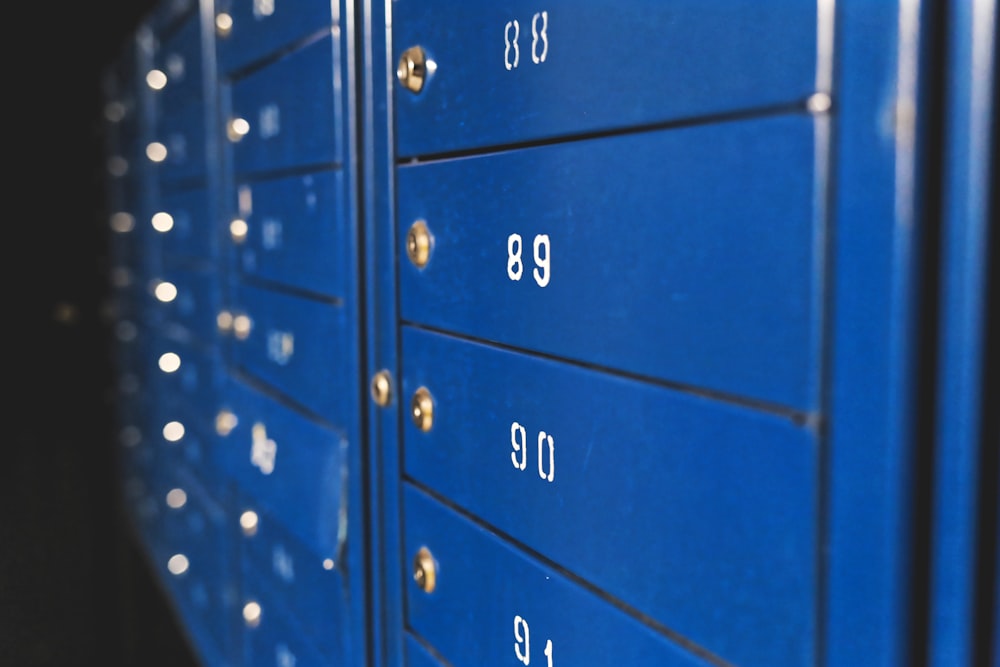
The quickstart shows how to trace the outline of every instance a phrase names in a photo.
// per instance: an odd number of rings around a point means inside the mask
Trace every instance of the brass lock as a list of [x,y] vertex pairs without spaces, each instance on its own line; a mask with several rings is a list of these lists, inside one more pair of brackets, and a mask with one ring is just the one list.
[[427,77],[428,72],[426,54],[420,46],[414,46],[405,50],[399,60],[397,68],[397,77],[402,85],[415,94],[421,91]]
[[413,579],[422,590],[427,593],[433,592],[436,586],[436,564],[430,551],[425,547],[421,547],[418,551],[414,558],[413,565]]
[[250,125],[248,121],[241,117],[236,117],[229,120],[226,126],[226,133],[229,140],[234,143],[241,141],[250,131]]
[[241,244],[245,242],[249,231],[249,227],[247,222],[241,218],[234,218],[230,223],[229,230],[232,241],[237,244]]
[[423,220],[418,220],[411,225],[408,232],[406,242],[406,247],[407,255],[411,262],[418,268],[423,268],[428,263],[432,241],[428,228]]
[[240,313],[234,316],[232,323],[233,332],[238,340],[246,340],[250,335],[252,327],[252,321],[248,315]]
[[371,385],[371,394],[374,401],[377,406],[382,407],[388,406],[391,400],[391,376],[388,370],[380,370],[372,376]]
[[432,397],[429,391],[426,387],[421,387],[416,390],[413,396],[411,403],[411,416],[416,426],[421,430],[425,432],[429,431],[433,424],[433,418],[434,406]]
[[261,605],[256,600],[251,600],[246,602],[243,608],[242,613],[246,627],[254,628],[258,627],[260,624],[262,613]]
[[231,15],[227,13],[220,13],[215,18],[215,23],[216,31],[219,36],[224,38],[230,35],[233,25],[233,20]]

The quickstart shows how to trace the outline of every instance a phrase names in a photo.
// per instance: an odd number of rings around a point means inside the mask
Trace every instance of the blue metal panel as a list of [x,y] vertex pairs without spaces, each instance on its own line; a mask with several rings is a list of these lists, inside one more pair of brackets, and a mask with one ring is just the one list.
[[[187,401],[169,401],[160,393],[161,399],[150,411],[152,419],[149,426],[149,432],[154,451],[155,463],[152,473],[161,478],[173,467],[182,466],[200,467],[206,458],[206,450],[210,442],[207,426],[211,424],[207,406]],[[166,440],[163,429],[173,422],[179,422],[183,428],[183,432],[172,426],[174,431],[182,433],[176,440]],[[157,390],[153,388],[152,393],[157,394]]]
[[176,297],[171,301],[156,304],[157,311],[161,313],[166,321],[176,324],[196,340],[209,341],[215,339],[217,328],[216,318],[219,308],[219,285],[214,272],[177,269],[165,269],[162,279],[176,286]]
[[339,131],[342,118],[339,80],[341,73],[333,68],[334,51],[340,48],[339,31],[312,43],[237,81],[232,86],[232,114],[249,122],[249,132],[233,145],[233,163],[236,174],[275,172],[294,167],[311,166],[326,166],[341,162],[343,154],[343,139]]
[[404,663],[406,667],[442,667],[442,663],[435,659],[423,645],[413,635],[407,635],[405,642],[405,652],[406,658]]
[[215,4],[216,14],[226,13],[231,18],[231,28],[220,32],[218,44],[221,71],[229,73],[242,68],[280,49],[284,49],[296,42],[338,22],[339,18],[339,2],[328,0],[280,0],[265,2],[249,0],[220,0]]
[[345,218],[343,173],[337,170],[243,184],[239,186],[240,197],[252,199],[251,213],[245,215],[248,233],[239,250],[241,268],[244,274],[264,280],[339,299],[348,298],[351,292],[350,254],[356,249]]
[[285,667],[295,665],[322,667],[341,664],[326,660],[319,652],[303,635],[299,629],[295,614],[283,612],[264,595],[260,595],[255,585],[255,577],[245,582],[245,595],[260,604],[261,610],[259,625],[246,630],[245,665],[249,667]]
[[913,112],[918,108],[915,85],[919,72],[920,5],[915,2],[872,3],[865,0],[843,0],[836,3],[838,31],[835,90],[837,94],[833,218],[829,251],[833,268],[830,337],[825,486],[828,498],[825,594],[825,659],[827,666],[888,667],[915,664],[909,652],[912,593],[912,505],[915,307],[921,295],[914,290],[917,267],[914,245],[918,229],[917,138]]
[[[189,471],[180,468],[171,471],[169,479],[165,479],[157,489],[159,496],[155,499],[162,505],[164,526],[171,522],[175,528],[173,534],[164,533],[168,538],[162,545],[159,567],[163,568],[164,577],[178,586],[178,597],[188,625],[203,628],[213,644],[219,647],[227,647],[231,641],[231,629],[226,621],[228,612],[226,593],[229,582],[237,573],[227,571],[228,553],[225,525],[225,514],[220,506],[208,496]],[[165,501],[169,490],[183,490],[185,494],[183,505],[174,497],[174,508]],[[169,562],[177,554],[187,559],[187,567],[182,572],[175,561],[173,572],[168,567]]]
[[399,573],[405,569],[402,540],[401,485],[400,415],[397,382],[400,376],[398,352],[397,281],[394,162],[394,119],[391,95],[393,62],[391,32],[391,13],[394,3],[361,0],[361,27],[370,38],[361,43],[358,81],[362,156],[358,170],[363,202],[358,212],[359,225],[362,232],[365,306],[363,325],[366,343],[363,360],[366,378],[373,378],[379,372],[385,373],[391,382],[390,404],[381,408],[373,401],[367,401],[365,413],[366,437],[369,443],[362,466],[367,475],[363,481],[370,490],[367,498],[371,528],[368,534],[370,553],[379,554],[378,566],[370,569],[371,622],[369,627],[373,667],[405,664],[403,639],[404,617],[404,583]]
[[425,219],[434,241],[430,261],[422,271],[404,260],[399,270],[402,318],[490,340],[809,412],[817,407],[818,292],[821,286],[820,268],[814,265],[814,244],[820,231],[813,207],[813,120],[804,116],[782,116],[625,136],[404,167],[398,170],[400,240],[414,220]]
[[164,117],[156,126],[156,139],[165,146],[167,152],[164,161],[152,165],[160,182],[168,186],[180,183],[204,180],[206,173],[206,132],[202,108],[195,106],[188,106],[184,112]]
[[345,307],[287,294],[244,285],[236,288],[237,309],[249,315],[253,325],[248,337],[234,344],[234,359],[237,365],[311,411],[323,420],[343,428],[353,423],[358,404],[356,375],[352,372],[354,360],[349,356],[351,333]]
[[254,588],[296,619],[296,624],[310,642],[334,664],[343,664],[349,654],[344,647],[350,641],[345,616],[348,609],[349,597],[340,571],[335,568],[339,554],[318,554],[281,528],[287,517],[274,518],[258,511],[258,522],[255,535],[244,537],[244,576],[247,580],[256,579]]
[[167,117],[186,112],[192,106],[200,107],[203,96],[203,61],[200,25],[197,15],[191,15],[181,25],[178,30],[162,41],[154,56],[154,66],[166,76],[166,84],[161,88],[151,93],[159,115]]
[[394,2],[392,26],[397,58],[408,47],[421,45],[436,67],[419,95],[397,87],[397,154],[413,156],[612,129],[798,102],[815,90],[817,2],[794,0],[758,2],[688,0],[666,4],[655,0],[577,2],[566,0],[550,2],[456,3],[445,0],[405,0]]
[[[557,572],[500,541],[493,534],[473,524],[412,488],[405,488],[405,551],[411,558],[422,547],[429,548],[437,568],[435,590],[428,595],[411,581],[407,589],[407,620],[411,629],[429,642],[449,663],[459,665],[509,665],[530,651],[529,659],[546,665],[544,652],[550,641],[554,664],[592,664],[596,655],[615,664],[702,667],[712,664],[683,648]],[[518,631],[513,628],[519,617],[528,625],[528,631],[518,622]],[[622,568],[623,563],[607,563],[608,568]]]
[[213,260],[217,253],[219,229],[212,217],[209,207],[209,194],[203,187],[164,194],[161,201],[161,211],[171,215],[174,227],[160,236],[163,248],[163,252],[166,257],[183,258],[202,263],[206,263]]
[[980,483],[990,484],[992,471],[980,471],[983,415],[982,410],[1000,407],[982,394],[985,365],[984,337],[988,312],[987,289],[991,188],[998,185],[990,173],[996,119],[995,98],[996,1],[949,4],[949,35],[948,118],[943,210],[940,343],[937,396],[939,402],[935,451],[931,615],[928,664],[934,667],[973,664],[975,635],[976,588],[991,584],[977,579],[977,550],[985,547],[977,542],[980,513]]
[[404,328],[403,335],[403,400],[423,385],[434,395],[434,424],[426,434],[408,420],[404,431],[405,468],[408,476],[448,498],[506,534],[666,626],[734,664],[811,665],[814,651],[817,506],[817,451],[812,436],[786,419],[567,365]]
[[336,556],[345,527],[342,513],[345,509],[347,441],[340,434],[321,426],[268,397],[233,380],[221,403],[237,417],[237,424],[220,442],[220,464],[267,513],[280,518],[288,530],[317,553],[327,557]]

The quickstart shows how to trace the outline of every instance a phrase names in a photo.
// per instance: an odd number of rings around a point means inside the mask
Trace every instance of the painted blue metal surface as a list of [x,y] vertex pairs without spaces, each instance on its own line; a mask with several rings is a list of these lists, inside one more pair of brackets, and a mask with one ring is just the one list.
[[233,144],[233,164],[236,175],[276,172],[295,167],[323,167],[342,162],[344,138],[341,133],[343,114],[339,111],[341,103],[341,73],[334,69],[334,55],[341,48],[339,31],[328,35],[232,83],[232,116],[246,121],[249,125],[249,131]]
[[[991,189],[997,187],[994,160],[996,121],[996,1],[949,5],[949,72],[947,89],[948,119],[942,219],[940,348],[938,371],[938,409],[934,477],[933,541],[929,665],[933,667],[973,664],[975,649],[976,588],[990,583],[978,580],[979,520],[985,509],[978,507],[981,484],[997,483],[989,471],[980,470],[982,440],[983,411],[1000,407],[982,395],[985,360],[984,338],[986,331]],[[996,227],[1000,212],[993,211],[993,234],[1000,233]]]
[[253,325],[246,340],[237,340],[233,349],[235,363],[246,372],[271,386],[325,421],[343,429],[353,422],[358,403],[356,375],[352,371],[352,358],[346,353],[350,348],[351,329],[346,308],[330,303],[241,284],[236,290],[235,301],[237,311],[248,315]]
[[[152,543],[154,565],[167,585],[176,592],[175,603],[185,624],[198,629],[196,633],[199,649],[208,652],[221,650],[228,653],[232,642],[232,629],[228,621],[232,606],[224,575],[228,560],[229,547],[224,526],[227,516],[219,503],[211,499],[189,470],[179,467],[171,471],[170,477],[158,481],[151,487],[149,499],[158,509],[154,515],[157,526]],[[183,504],[175,496],[179,490],[185,493]]]
[[345,619],[349,598],[341,574],[335,567],[339,554],[320,555],[286,532],[282,525],[287,520],[281,515],[277,518],[257,512],[259,518],[255,534],[243,537],[243,575],[246,581],[253,581],[252,588],[259,591],[261,598],[276,605],[296,620],[296,624],[310,642],[334,664],[342,664],[350,653],[344,649],[351,643]]
[[176,288],[176,296],[169,301],[154,303],[157,309],[165,321],[178,325],[181,329],[196,340],[211,341],[216,336],[217,326],[216,318],[220,307],[220,289],[214,272],[206,270],[189,270],[178,268],[167,268],[149,287],[154,294],[156,287],[165,281]]
[[160,88],[152,90],[151,95],[156,109],[158,118],[169,117],[185,112],[189,106],[199,104],[203,98],[203,60],[200,24],[197,15],[190,15],[175,31],[159,43],[153,58],[154,67],[163,74],[164,82]]
[[[122,104],[110,148],[112,211],[132,214],[135,228],[113,233],[122,482],[133,524],[199,655],[207,665],[347,665],[525,664],[530,624],[532,664],[566,663],[863,667],[960,662],[968,638],[973,487],[968,415],[975,411],[975,274],[983,268],[973,219],[982,220],[984,133],[972,122],[971,35],[996,23],[971,17],[994,3],[951,8],[943,266],[936,528],[925,555],[915,537],[915,405],[924,383],[920,323],[927,274],[924,206],[938,176],[926,163],[928,90],[935,3],[630,1],[489,6],[437,0],[351,3],[166,0],[137,32],[107,87]],[[419,45],[434,63],[423,91],[413,95],[396,80],[396,62],[404,49]],[[417,547],[429,546],[438,562],[438,589],[427,595],[409,577]],[[420,218],[433,234],[429,264],[417,270],[406,256],[407,230]],[[435,426],[418,432],[407,412],[418,385],[435,396]],[[919,558],[933,554],[933,586],[924,600]],[[389,398],[368,401],[368,380],[382,371]],[[178,297],[163,304],[150,292],[161,279],[177,285]],[[165,350],[181,354],[181,369],[166,375],[157,365]],[[261,625],[247,624],[240,610],[249,599],[262,604]],[[174,229],[163,235],[149,225],[159,210],[174,215]],[[151,91],[144,76],[154,66],[168,73],[164,90]],[[258,511],[257,534],[240,535],[239,514]],[[164,142],[168,159],[156,165],[145,154],[150,141]],[[171,419],[184,423],[184,437],[168,443],[162,429]],[[250,127],[239,141],[225,133],[235,117]],[[226,229],[235,217],[248,223],[242,243]],[[172,575],[166,563],[183,550],[187,570]],[[932,633],[927,641],[912,634],[926,611]],[[189,504],[171,508],[165,497],[186,488]],[[249,317],[249,334],[228,322],[225,315]]]
[[223,397],[221,406],[236,416],[236,424],[220,442],[219,461],[246,494],[270,515],[280,517],[286,529],[323,557],[339,557],[338,550],[345,519],[342,515],[345,503],[348,443],[343,436],[306,418],[297,412],[234,380]]
[[[833,270],[830,299],[829,380],[826,391],[827,437],[822,447],[825,453],[824,494],[827,499],[824,633],[826,665],[897,667],[912,664],[910,614],[914,602],[912,573],[913,431],[915,372],[915,308],[922,296],[914,290],[919,273],[916,244],[920,191],[917,187],[917,156],[922,145],[916,132],[917,90],[920,39],[923,35],[917,2],[870,3],[863,0],[842,0],[837,3],[836,106],[833,177],[832,226],[835,231],[828,246]],[[904,110],[896,124],[894,109]]]
[[202,181],[206,177],[207,157],[205,152],[206,140],[203,112],[199,105],[186,105],[185,111],[165,117],[156,125],[154,138],[166,148],[166,156],[162,161],[152,165],[152,169],[160,182],[170,187]]
[[405,642],[405,647],[406,663],[407,667],[441,667],[442,663],[435,659],[423,645],[415,638],[411,635],[407,635]]
[[185,190],[180,190],[163,195],[159,212],[164,212],[171,216],[173,223],[172,229],[156,236],[162,245],[162,251],[165,257],[184,259],[203,264],[213,261],[217,257],[219,241],[219,227],[214,220],[209,207],[209,194],[203,187]]
[[361,30],[370,37],[360,43],[359,103],[362,157],[359,181],[363,199],[358,215],[363,240],[363,287],[366,298],[363,325],[367,342],[364,352],[365,377],[374,378],[378,372],[385,373],[391,382],[388,406],[382,407],[368,400],[364,413],[367,440],[371,443],[364,460],[365,482],[370,490],[367,499],[372,528],[369,532],[369,548],[379,566],[370,569],[369,587],[372,603],[368,631],[372,648],[371,661],[378,667],[407,664],[404,652],[404,574],[408,566],[402,543],[400,422],[401,414],[397,383],[400,376],[398,346],[396,202],[395,189],[394,119],[392,97],[394,57],[390,27],[393,3],[361,0]]
[[247,582],[246,599],[257,601],[261,606],[260,624],[245,631],[245,666],[250,667],[283,667],[287,665],[314,665],[318,667],[334,666],[338,663],[327,661],[319,652],[303,635],[294,616],[283,612],[275,605],[269,604],[266,599],[258,600],[254,597],[257,593],[252,580]]
[[[406,553],[412,557],[422,546],[429,549],[437,566],[436,589],[428,595],[411,580],[406,596],[408,625],[435,648],[449,663],[459,665],[514,665],[519,656],[531,655],[529,659],[545,665],[547,648],[553,655],[553,663],[590,664],[596,655],[618,664],[678,666],[692,667],[710,664],[573,582],[555,570],[532,559],[418,491],[408,487],[404,491],[405,537]],[[622,564],[608,563],[611,568]]]
[[814,657],[817,503],[817,450],[811,434],[786,419],[576,367],[409,329],[403,329],[403,394],[406,398],[423,385],[435,396],[434,425],[426,434],[408,420],[404,430],[405,469],[408,477],[444,496],[492,526],[699,645],[735,664],[809,665]]
[[239,198],[251,200],[250,211],[243,213],[249,230],[238,249],[240,270],[246,276],[342,300],[350,297],[354,278],[350,273],[350,257],[355,248],[351,241],[350,227],[345,217],[343,173],[338,169],[269,180],[242,183],[238,188]]
[[404,260],[400,264],[400,298],[402,319],[515,346],[806,412],[817,408],[819,322],[814,320],[823,277],[812,255],[819,221],[813,207],[813,122],[806,116],[790,115],[616,137],[402,167],[398,171],[399,240],[415,220],[424,219],[434,240],[430,261],[423,270]]
[[397,155],[414,156],[599,131],[801,102],[813,92],[816,67],[817,3],[792,0],[750,3],[735,1],[706,3],[695,0],[666,4],[653,0],[573,2],[569,0],[540,3],[521,0],[499,4],[454,3],[443,0],[405,0],[394,2],[392,27],[397,59],[404,48],[420,45],[436,66],[418,95],[396,87]]
[[232,73],[256,62],[276,52],[285,50],[322,30],[338,23],[340,10],[339,2],[327,0],[299,0],[293,3],[279,1],[219,0],[215,4],[216,15],[225,14],[232,20],[228,29],[219,31],[218,44],[220,67],[225,73]]

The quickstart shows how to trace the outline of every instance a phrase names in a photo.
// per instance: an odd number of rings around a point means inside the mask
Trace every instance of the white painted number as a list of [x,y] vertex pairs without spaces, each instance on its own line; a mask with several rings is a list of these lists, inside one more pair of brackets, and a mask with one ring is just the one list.
[[262,244],[265,250],[273,250],[281,247],[282,243],[282,224],[280,220],[269,218],[265,218],[262,224]]
[[[532,21],[532,61],[536,64],[540,64],[546,60],[548,48],[547,27],[547,12],[544,11],[534,14]],[[538,27],[539,20],[541,18],[540,29]],[[537,51],[541,43],[541,52]]]
[[268,139],[278,135],[280,132],[280,109],[277,104],[272,103],[261,108],[259,114],[259,121],[261,138]]
[[[547,234],[539,234],[534,237],[533,244],[534,261],[536,266],[532,271],[532,275],[538,286],[545,287],[549,284],[551,275],[551,262],[550,239]],[[521,257],[523,244],[522,237],[516,233],[508,235],[507,244],[508,255],[507,266],[507,274],[510,280],[517,281],[521,279],[523,271],[523,265]]]
[[[514,649],[516,658],[525,666],[530,665],[530,638],[529,627],[527,621],[519,615],[515,615],[514,620]],[[552,641],[548,638],[545,645],[544,654],[546,657],[547,667],[553,667],[553,646]]]
[[530,641],[529,628],[527,623],[520,615],[515,615],[514,620],[514,635],[515,639],[514,648],[517,659],[525,665],[529,665],[530,661]]
[[522,245],[522,237],[518,234],[514,233],[509,235],[507,241],[508,256],[507,269],[508,277],[513,281],[520,281],[523,271],[523,266],[521,261]]
[[297,660],[286,644],[280,643],[275,646],[275,653],[276,667],[296,667]]
[[[538,473],[541,479],[553,482],[555,469],[554,460],[554,439],[543,431],[540,431],[538,437]],[[548,459],[548,473],[545,472],[543,464],[543,450],[546,443],[547,445]]]
[[274,572],[279,578],[287,583],[293,583],[295,579],[294,562],[290,554],[284,548],[281,544],[276,544],[272,549],[272,568]]
[[[513,422],[511,426],[511,442],[512,448],[511,459],[515,468],[519,470],[525,470],[527,462],[526,431],[518,422]],[[520,451],[520,462],[517,455]]]
[[[550,278],[550,246],[549,235],[535,235],[533,247],[536,267],[533,271],[533,276],[536,282],[540,287],[544,287],[548,285]],[[539,252],[544,248],[544,253]]]
[[292,332],[276,330],[269,330],[267,333],[267,355],[269,359],[280,366],[284,366],[289,363],[294,354],[294,336]]
[[275,441],[269,438],[264,424],[259,422],[252,427],[251,464],[258,468],[262,474],[267,475],[271,474],[275,468],[277,447]]
[[[516,20],[506,22],[504,30],[504,41],[505,45],[504,58],[504,62],[505,68],[509,71],[518,67],[519,61],[519,47],[517,42],[519,35],[519,22]],[[511,29],[513,29],[513,33],[511,37]]]
[[[544,431],[539,431],[537,438],[537,470],[540,478],[553,483],[555,471],[554,450],[554,437]],[[527,468],[527,436],[526,429],[517,421],[511,423],[511,460],[515,469],[522,471]]]
[[[533,14],[531,21],[531,31],[532,35],[531,50],[531,59],[534,64],[540,64],[546,61],[548,52],[549,44],[547,33],[548,15],[547,11],[543,11]],[[518,42],[520,30],[518,19],[511,19],[504,25],[504,65],[506,70],[510,71],[517,68],[519,64],[519,46]]]

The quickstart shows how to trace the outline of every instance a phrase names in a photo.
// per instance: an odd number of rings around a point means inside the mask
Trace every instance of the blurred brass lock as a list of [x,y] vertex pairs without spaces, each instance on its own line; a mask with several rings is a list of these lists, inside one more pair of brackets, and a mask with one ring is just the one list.
[[436,564],[430,551],[425,547],[421,547],[414,558],[413,565],[413,579],[424,592],[429,593],[433,592],[436,586]]
[[413,93],[420,93],[427,77],[427,63],[425,51],[418,45],[405,50],[399,60],[397,68],[397,77],[402,85]]
[[431,237],[428,228],[423,220],[418,220],[413,223],[408,232],[406,242],[406,247],[407,255],[411,262],[418,268],[423,268],[428,263],[431,246]]
[[429,391],[426,387],[420,387],[415,392],[411,402],[411,416],[416,426],[421,430],[426,432],[430,430],[433,424],[433,415],[434,407],[433,400]]
[[388,370],[380,370],[372,376],[371,385],[371,394],[374,401],[377,406],[382,407],[388,406],[391,400],[391,376]]

